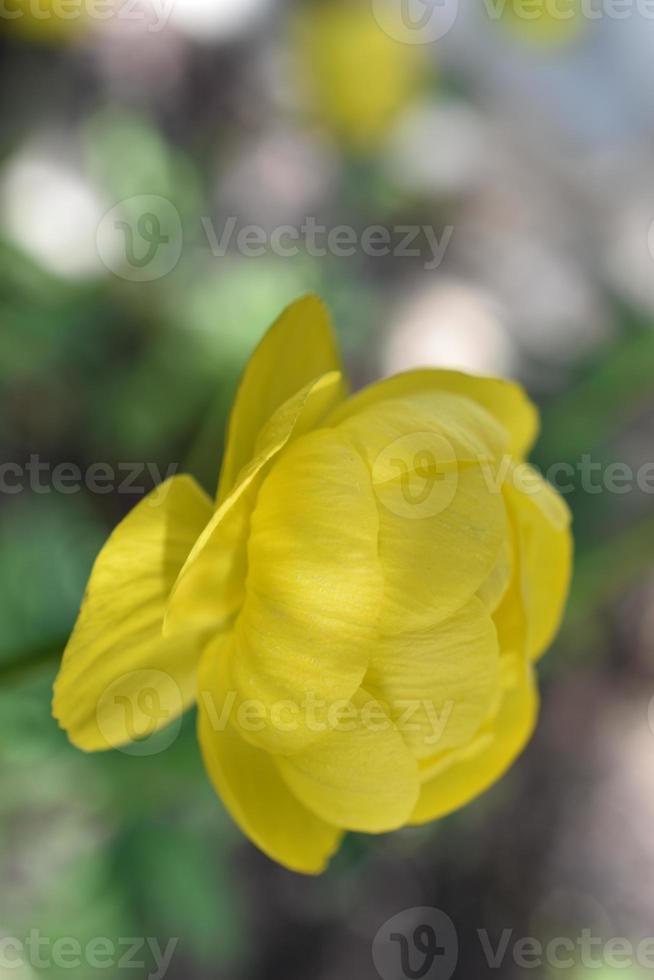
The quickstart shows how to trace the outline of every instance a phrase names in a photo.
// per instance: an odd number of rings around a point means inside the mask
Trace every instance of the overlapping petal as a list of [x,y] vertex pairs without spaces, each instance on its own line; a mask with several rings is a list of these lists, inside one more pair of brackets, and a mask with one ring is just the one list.
[[482,584],[478,590],[477,594],[491,612],[496,612],[507,592],[514,572],[514,558],[509,519],[507,530],[507,534],[503,540],[497,560],[489,576]]
[[430,369],[424,369],[399,374],[371,385],[354,395],[334,412],[329,424],[336,424],[379,402],[422,392],[440,391],[465,397],[483,407],[501,423],[510,435],[509,452],[517,458],[524,458],[532,447],[538,432],[538,414],[520,385],[506,380],[469,375],[457,371]]
[[168,606],[165,621],[165,633],[172,636],[193,628],[212,628],[219,631],[228,627],[243,603],[245,579],[247,570],[247,545],[251,514],[261,484],[273,461],[287,445],[315,427],[334,404],[341,400],[344,391],[342,377],[338,372],[331,372],[305,386],[277,410],[259,433],[254,448],[255,455],[239,476],[236,487],[215,512],[190,553],[174,587]]
[[425,630],[381,637],[373,652],[365,683],[366,689],[386,705],[406,743],[417,758],[424,758],[467,744],[479,729],[500,695],[500,666],[497,636],[491,616],[481,600],[474,597],[452,616]]
[[359,689],[348,704],[342,704],[338,722],[326,732],[319,741],[302,752],[286,757],[277,756],[275,761],[282,776],[294,795],[309,809],[324,820],[350,830],[378,833],[390,831],[403,825],[412,811],[417,798],[419,787],[417,763],[409,751],[396,727],[377,701],[365,690]]
[[89,751],[107,749],[130,742],[135,734],[130,718],[144,689],[157,709],[156,727],[162,727],[195,699],[196,671],[202,638],[191,633],[171,639],[162,639],[163,614],[171,588],[194,543],[212,514],[212,503],[190,477],[176,475],[141,501],[115,530],[96,559],[77,623],[67,646],[55,688],[53,712],[76,746]]
[[506,687],[499,709],[470,744],[458,752],[446,753],[420,764],[423,781],[419,799],[410,820],[411,824],[422,824],[446,815],[464,805],[487,789],[502,776],[520,753],[531,736],[538,712],[538,698],[533,669],[528,661],[516,654],[501,658]]
[[512,473],[505,486],[505,495],[515,530],[521,570],[520,585],[527,622],[527,645],[529,656],[538,658],[549,646],[561,622],[570,583],[573,544],[570,529],[570,513],[564,501],[534,469],[526,464],[521,464]]
[[240,384],[230,418],[227,445],[221,473],[218,500],[219,504],[225,501],[234,488],[240,471],[256,456],[255,447],[261,431],[276,411],[310,383],[323,375],[335,371],[342,373],[341,362],[328,313],[324,305],[318,297],[309,294],[290,305],[267,332],[250,358]]
[[[505,425],[486,408],[471,398],[435,388],[419,388],[395,394],[391,391],[386,398],[373,399],[369,405],[362,397],[373,386],[339,404],[326,418],[325,424],[348,432],[362,447],[369,458],[374,461],[394,442],[425,432],[440,434],[450,445],[453,460],[459,463],[498,461],[509,449],[510,435]],[[361,397],[362,403],[356,411],[350,411],[350,407]]]
[[[507,507],[507,536],[502,552],[505,562],[511,567],[507,583],[499,603],[491,613],[497,632],[501,654],[510,654],[522,659],[527,658],[528,640],[527,617],[522,585],[523,574],[517,523],[511,507]],[[488,597],[489,591],[486,582],[478,594]]]
[[464,398],[434,393],[383,402],[339,423],[335,431],[345,433],[367,462],[379,511],[379,553],[386,584],[379,630],[388,634],[425,629],[458,611],[487,580],[497,562],[506,531],[506,514],[502,495],[496,487],[496,455],[502,451],[503,431],[486,412]]
[[199,687],[198,737],[206,769],[216,791],[239,827],[265,854],[291,870],[310,874],[321,872],[340,842],[342,830],[326,823],[301,804],[282,779],[271,755],[253,746],[239,734],[237,720],[232,714],[233,705],[225,672],[227,652],[224,638],[211,646],[203,659]]
[[318,430],[291,446],[263,483],[252,519],[248,550],[248,572],[245,602],[234,629],[233,654],[230,661],[233,681],[243,698],[262,701],[266,706],[288,701],[299,710],[300,724],[289,734],[272,724],[252,737],[255,743],[272,751],[293,751],[316,737],[304,721],[304,706],[307,695],[328,703],[352,696],[362,681],[375,638],[383,585],[377,550],[378,515],[365,463],[344,437],[330,430]]

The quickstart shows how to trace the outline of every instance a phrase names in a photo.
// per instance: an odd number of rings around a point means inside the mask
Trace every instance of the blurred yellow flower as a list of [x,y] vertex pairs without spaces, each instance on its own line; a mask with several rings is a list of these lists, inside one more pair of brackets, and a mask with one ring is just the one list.
[[343,142],[361,149],[375,144],[384,133],[400,109],[413,98],[424,82],[426,66],[424,51],[420,46],[410,45],[389,36],[374,17],[371,4],[365,0],[320,0],[305,7],[295,24],[298,61],[311,107],[316,116]]
[[90,27],[89,10],[86,4],[92,0],[64,0],[3,0],[0,18],[0,29],[7,33],[21,36],[29,40],[51,43],[58,43],[73,40],[83,34]]
[[118,746],[162,728],[195,701],[198,705],[198,735],[208,775],[237,824],[266,854],[289,868],[310,874],[322,871],[346,829],[374,833],[433,820],[467,803],[501,776],[530,738],[538,708],[533,662],[550,643],[558,627],[568,589],[572,549],[567,506],[523,459],[537,432],[537,414],[518,385],[437,369],[394,376],[348,397],[328,316],[320,301],[309,296],[287,309],[262,340],[245,371],[232,413],[217,499],[213,503],[189,476],[176,476],[138,504],[114,532],[98,557],[55,687],[54,714],[76,745],[89,752]]
[[502,19],[505,26],[523,38],[538,43],[562,43],[576,38],[582,31],[584,25],[580,0],[506,0],[502,9]]

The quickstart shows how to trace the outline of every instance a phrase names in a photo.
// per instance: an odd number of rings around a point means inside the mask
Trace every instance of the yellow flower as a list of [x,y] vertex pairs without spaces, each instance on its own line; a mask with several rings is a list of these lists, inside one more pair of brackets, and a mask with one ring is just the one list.
[[361,0],[321,0],[301,12],[296,27],[298,61],[310,102],[316,114],[343,142],[363,149],[378,142],[398,113],[421,89],[426,77],[427,61],[420,46],[407,44],[387,34],[374,17],[372,5]]
[[560,43],[576,39],[583,29],[583,19],[581,13],[580,0],[508,0],[503,9],[503,22],[513,32],[532,42],[540,44]]
[[3,0],[3,12],[0,16],[0,25],[5,32],[19,35],[31,41],[50,43],[58,43],[72,41],[83,35],[90,27],[88,5],[91,0],[80,0],[76,3],[66,4],[65,0]]
[[327,313],[318,299],[308,296],[288,308],[263,339],[245,371],[232,414],[216,503],[187,476],[175,476],[134,508],[100,552],[55,686],[54,713],[76,746],[89,751],[119,746],[163,726],[197,700],[199,739],[208,775],[235,821],[265,853],[291,869],[314,874],[323,869],[345,830],[377,833],[433,820],[463,805],[496,781],[528,741],[538,711],[533,662],[550,642],[559,624],[570,577],[571,545],[567,507],[523,458],[537,433],[536,411],[516,384],[449,371],[425,370],[394,376],[348,398]]

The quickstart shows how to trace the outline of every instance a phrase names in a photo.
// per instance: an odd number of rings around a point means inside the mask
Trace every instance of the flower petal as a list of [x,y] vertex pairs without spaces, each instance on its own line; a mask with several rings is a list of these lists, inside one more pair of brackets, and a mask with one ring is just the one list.
[[501,659],[507,685],[499,710],[493,719],[484,726],[479,735],[468,748],[438,757],[432,765],[427,760],[421,767],[424,780],[418,802],[409,821],[413,824],[423,824],[446,815],[464,805],[487,789],[503,775],[528,742],[537,717],[538,699],[533,670],[530,664],[517,655]]
[[200,638],[191,634],[167,641],[161,638],[165,604],[173,584],[191,548],[213,512],[211,501],[189,476],[175,476],[141,501],[113,532],[95,562],[77,623],[67,646],[55,687],[53,713],[74,744],[88,751],[113,748],[131,741],[134,735],[126,700],[134,707],[143,691],[154,692],[158,719],[154,729],[162,727],[194,701]]
[[[325,424],[346,431],[361,447],[370,459],[375,460],[391,444],[423,432],[436,432],[449,441],[453,457],[457,462],[496,463],[507,451],[509,436],[504,426],[485,408],[470,398],[437,390],[421,390],[374,402],[346,415],[336,426],[333,421],[361,396],[356,395],[337,406],[325,420]],[[398,475],[390,470],[387,478]]]
[[377,552],[378,516],[366,465],[346,439],[331,430],[318,430],[295,443],[277,463],[263,483],[252,519],[248,550],[247,596],[234,630],[234,654],[231,659],[232,678],[242,698],[261,701],[269,708],[279,702],[290,701],[302,717],[296,730],[285,735],[278,725],[268,724],[252,741],[271,751],[292,751],[317,737],[305,723],[304,706],[307,696],[328,702],[353,696],[364,675],[375,636],[383,585]]
[[292,441],[315,427],[334,404],[342,398],[343,388],[342,376],[336,372],[331,372],[305,386],[276,411],[260,433],[255,446],[255,456],[240,474],[235,488],[214,514],[189,555],[172,592],[165,619],[164,630],[165,636],[187,631],[191,628],[210,628],[222,630],[229,626],[244,602],[247,565],[247,543],[251,514],[262,482],[274,458]]
[[366,689],[386,705],[406,743],[418,759],[468,744],[500,697],[500,668],[497,635],[492,619],[480,599],[473,597],[467,604],[450,617],[425,631],[382,637],[374,651],[364,683]]
[[[504,550],[504,556],[510,569],[507,585],[499,603],[493,611],[492,616],[497,632],[500,651],[504,661],[504,655],[510,654],[513,658],[517,657],[521,661],[528,657],[528,627],[523,585],[523,565],[516,517],[507,500],[507,516],[508,532]],[[486,582],[479,593],[484,599],[484,594],[489,592]],[[501,492],[506,493],[506,485]],[[508,474],[512,479],[512,471]]]
[[386,584],[380,626],[382,634],[427,630],[462,607],[488,578],[496,564],[506,532],[506,513],[502,495],[496,483],[497,451],[501,452],[503,431],[486,412],[468,400],[448,395],[423,393],[414,397],[383,402],[344,421],[334,431],[346,434],[367,461],[379,510],[379,553]]
[[514,557],[510,533],[503,541],[497,561],[490,574],[480,587],[477,594],[491,612],[496,612],[507,592],[513,575],[514,567]]
[[233,407],[229,425],[227,445],[221,473],[218,502],[222,503],[233,489],[239,473],[255,455],[255,445],[260,432],[275,412],[309,383],[329,372],[341,370],[341,364],[327,309],[316,296],[310,295],[300,299],[288,307],[268,331],[252,355],[244,373]]
[[417,765],[396,728],[379,703],[361,688],[348,704],[343,704],[340,718],[330,718],[326,723],[329,729],[319,741],[301,753],[286,757],[276,756],[276,763],[287,785],[302,803],[324,820],[351,830],[373,833],[387,832],[404,825],[414,807],[418,792],[418,776]]
[[505,485],[505,496],[517,533],[519,559],[521,571],[520,582],[527,623],[527,641],[528,655],[537,659],[549,646],[560,625],[571,580],[573,543],[570,528],[570,513],[562,497],[530,466],[522,464],[515,469]]
[[510,435],[509,453],[519,458],[525,457],[534,442],[538,431],[538,416],[536,410],[519,384],[499,379],[474,376],[455,371],[431,369],[406,372],[373,384],[359,392],[336,409],[329,420],[329,425],[335,425],[364,409],[379,402],[422,392],[439,391],[462,396],[471,400],[482,406],[502,424]]
[[281,777],[270,755],[245,741],[231,721],[220,722],[228,692],[224,673],[225,651],[220,649],[223,639],[209,649],[202,661],[200,690],[214,692],[215,698],[209,704],[200,695],[198,721],[198,735],[206,769],[216,791],[234,820],[250,840],[272,859],[294,871],[312,874],[320,873],[339,844],[343,831],[326,823],[304,807],[291,792]]

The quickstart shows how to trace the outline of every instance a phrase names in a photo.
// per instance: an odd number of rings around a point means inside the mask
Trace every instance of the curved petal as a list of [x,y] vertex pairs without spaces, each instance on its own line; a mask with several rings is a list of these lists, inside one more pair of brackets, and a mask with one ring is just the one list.
[[231,674],[242,699],[260,701],[269,708],[288,701],[299,720],[292,732],[286,733],[272,721],[251,739],[259,746],[278,752],[293,751],[316,738],[306,721],[305,704],[307,697],[328,702],[351,697],[362,681],[375,637],[383,586],[377,551],[378,517],[366,465],[346,440],[331,430],[319,430],[296,442],[278,462],[263,483],[252,519],[248,550],[248,573],[245,602],[234,629]]
[[220,505],[233,490],[239,473],[255,455],[255,445],[260,432],[274,413],[309,383],[328,372],[341,371],[341,362],[327,310],[318,297],[309,295],[298,300],[286,309],[264,336],[248,362],[236,396],[229,423],[227,445],[221,473],[218,500]]
[[[522,564],[518,540],[518,533],[516,520],[511,507],[507,507],[507,517],[508,533],[503,551],[505,559],[510,568],[510,573],[506,587],[499,603],[491,613],[497,632],[500,651],[502,655],[509,654],[516,656],[521,660],[527,658],[527,620],[522,585]],[[482,597],[489,592],[486,582],[479,593]]]
[[510,435],[509,453],[519,458],[526,456],[534,442],[538,432],[538,416],[536,410],[519,384],[499,379],[474,376],[455,371],[431,369],[406,372],[374,384],[357,393],[336,409],[329,419],[327,424],[336,425],[364,409],[379,402],[422,392],[438,391],[463,396],[482,406],[501,423]]
[[381,403],[345,421],[333,431],[345,434],[367,461],[380,514],[379,553],[386,586],[379,630],[387,634],[430,629],[434,623],[457,612],[488,578],[496,564],[506,532],[506,509],[497,484],[497,452],[501,450],[503,431],[486,412],[466,399],[432,394]]
[[427,629],[430,625],[451,615],[467,601],[487,578],[495,564],[505,531],[506,515],[501,495],[488,493],[485,488],[485,477],[478,466],[459,469],[456,476],[456,491],[442,511],[422,520],[410,520],[381,506],[380,511],[380,536],[379,551],[385,582],[383,610],[380,627],[384,633],[402,632],[408,629]]
[[428,760],[421,766],[423,782],[418,802],[410,820],[411,824],[422,824],[444,816],[464,805],[487,789],[502,776],[526,745],[533,731],[538,712],[538,698],[532,666],[518,656],[502,657],[503,671],[508,685],[496,715],[480,732],[478,736],[468,748],[438,757],[431,764]]
[[211,647],[203,659],[200,675],[200,692],[215,691],[215,699],[208,703],[200,693],[198,720],[198,735],[206,770],[216,791],[234,820],[247,837],[269,857],[293,871],[312,874],[321,873],[340,842],[342,831],[324,822],[301,804],[291,792],[281,777],[270,755],[246,742],[229,719],[221,719],[228,693],[222,673],[225,651],[220,651],[221,642]]
[[549,484],[530,466],[522,464],[515,469],[505,485],[505,496],[516,531],[521,574],[520,583],[527,623],[527,653],[533,658],[539,657],[549,646],[560,625],[569,589],[572,569],[573,542],[570,527],[570,513],[564,501]]
[[489,576],[482,584],[476,593],[490,612],[495,612],[501,604],[508,590],[514,572],[514,559],[511,535],[508,533],[502,544],[498,558]]
[[341,374],[332,372],[308,384],[277,410],[260,433],[255,448],[255,456],[239,476],[237,486],[216,511],[198,539],[181,571],[171,595],[165,618],[164,633],[171,636],[195,628],[225,629],[237,614],[244,600],[244,588],[247,569],[247,543],[251,514],[262,482],[273,460],[290,442],[314,428],[334,404],[342,398],[343,383]]
[[421,632],[382,637],[372,655],[369,669],[364,682],[365,688],[388,707],[389,713],[416,758],[425,758],[469,743],[500,698],[500,662],[496,631],[488,610],[478,598],[473,597],[462,609],[430,629]]
[[318,742],[304,751],[287,757],[277,756],[275,761],[286,783],[297,798],[322,819],[350,830],[378,833],[390,831],[404,825],[416,802],[419,787],[417,765],[396,728],[379,703],[361,688],[349,702],[345,702],[325,717],[326,732]]
[[[424,432],[438,433],[448,442],[452,456],[457,462],[494,463],[506,454],[510,436],[505,427],[485,408],[470,398],[437,390],[420,390],[414,392],[378,400],[369,405],[362,405],[355,413],[348,410],[360,396],[356,395],[337,406],[326,419],[324,424],[346,432],[358,443],[369,458],[373,461],[386,452],[388,446]],[[346,416],[335,425],[334,419],[344,412]],[[389,470],[388,477],[397,475]]]
[[166,724],[194,701],[200,639],[190,634],[170,641],[161,638],[165,604],[173,584],[193,544],[214,511],[210,500],[189,476],[175,476],[142,500],[113,532],[95,562],[77,622],[67,646],[55,686],[53,713],[74,744],[88,751],[109,749],[132,741],[139,728],[133,728],[133,713],[146,690],[158,716],[148,734]]

